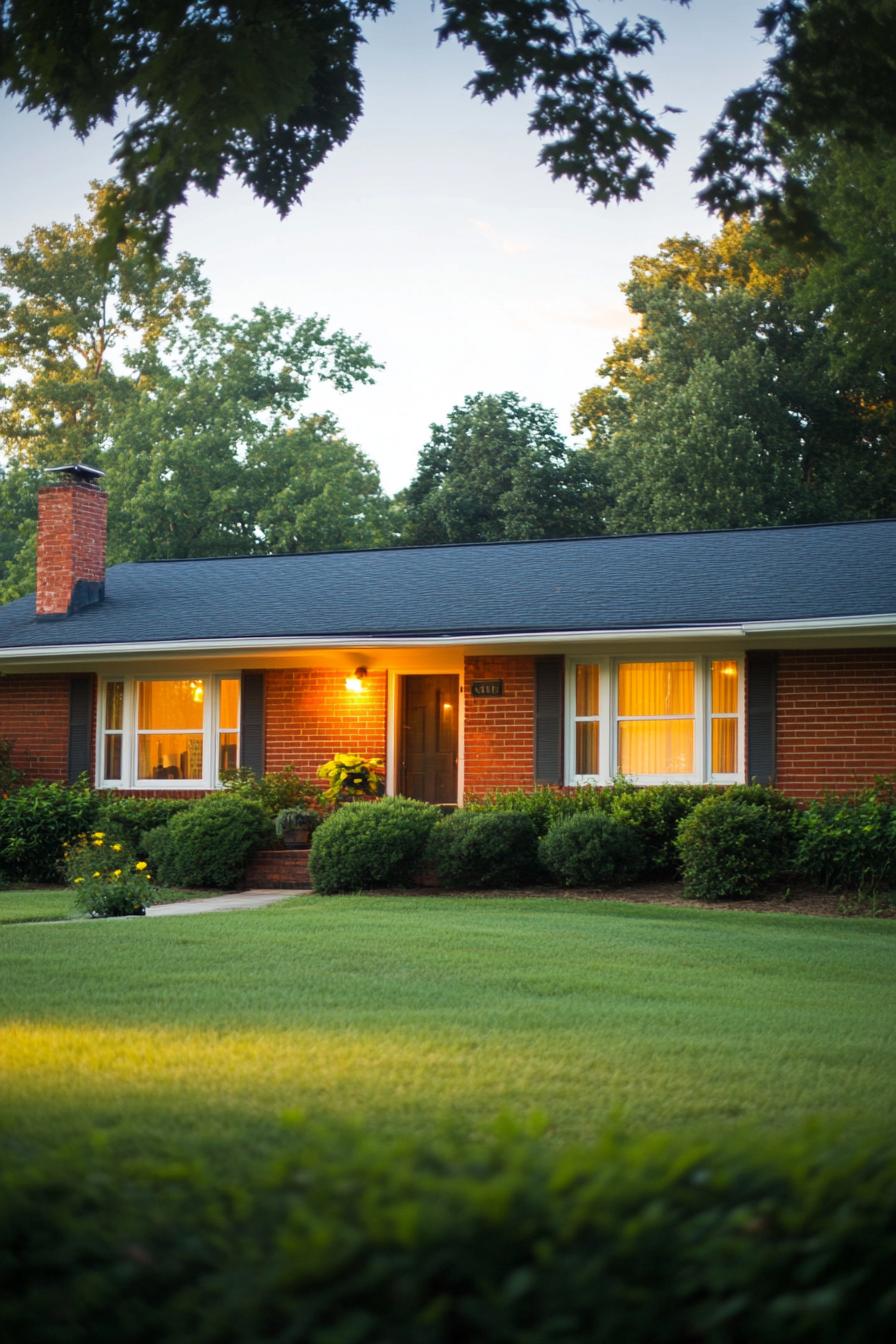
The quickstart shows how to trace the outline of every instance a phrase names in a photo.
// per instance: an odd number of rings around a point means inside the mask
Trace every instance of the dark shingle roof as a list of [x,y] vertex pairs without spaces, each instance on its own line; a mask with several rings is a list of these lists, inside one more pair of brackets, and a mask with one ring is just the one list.
[[413,636],[450,636],[557,631],[642,629],[886,614],[896,612],[896,520],[717,532],[432,547],[271,557],[130,563],[108,570],[105,602],[61,620],[36,621],[33,595],[0,607],[0,648],[206,639]]

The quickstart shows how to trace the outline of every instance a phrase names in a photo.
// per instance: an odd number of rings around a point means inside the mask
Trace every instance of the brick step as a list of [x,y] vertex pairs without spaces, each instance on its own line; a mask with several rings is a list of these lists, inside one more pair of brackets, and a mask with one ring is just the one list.
[[302,889],[309,889],[311,885],[308,869],[309,849],[282,849],[280,850],[261,850],[254,855],[246,871],[244,882],[245,888]]

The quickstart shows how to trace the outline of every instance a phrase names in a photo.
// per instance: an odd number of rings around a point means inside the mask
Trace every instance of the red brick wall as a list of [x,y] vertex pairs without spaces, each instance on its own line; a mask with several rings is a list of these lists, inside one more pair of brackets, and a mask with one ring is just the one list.
[[780,653],[778,664],[777,712],[777,786],[793,797],[815,797],[826,791],[849,792],[872,782],[875,776],[896,771],[896,649]]
[[13,675],[0,677],[0,738],[13,742],[12,763],[25,773],[27,780],[66,781],[68,771],[69,679],[67,675],[40,674],[36,675]]
[[[530,656],[468,657],[465,661],[464,756],[464,790],[466,795],[476,795],[493,789],[534,788],[534,658]],[[468,689],[472,679],[499,679],[504,680],[504,696],[499,698],[473,698]]]
[[38,517],[36,610],[39,615],[66,614],[76,580],[102,583],[105,577],[105,562],[108,498],[104,492],[89,487],[68,484],[43,487],[38,493]]
[[265,675],[265,768],[272,771],[291,764],[308,779],[315,779],[318,766],[338,752],[357,753],[386,760],[386,673],[368,675],[360,694],[345,689],[345,674],[323,669],[268,670]]

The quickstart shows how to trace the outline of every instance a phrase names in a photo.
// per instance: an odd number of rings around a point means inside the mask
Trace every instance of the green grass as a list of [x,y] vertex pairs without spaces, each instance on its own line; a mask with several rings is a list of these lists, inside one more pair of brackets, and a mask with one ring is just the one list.
[[660,1128],[713,1135],[744,1129],[783,1132],[815,1118],[848,1132],[884,1130],[896,1104],[896,924],[557,900],[307,896],[245,914],[5,928],[0,935],[0,1061],[6,1078],[0,1121],[3,1139],[17,1147],[78,1141],[91,1129],[103,1130],[109,1143],[148,1151],[210,1147],[221,1160],[275,1143],[286,1111],[350,1118],[383,1132],[421,1132],[445,1122],[469,1132],[502,1112],[547,1114],[553,1141],[588,1139],[611,1121],[637,1132]]
[[[22,889],[7,891],[0,890],[0,925],[88,918],[75,906],[75,893],[69,888],[62,887],[46,890],[36,890]],[[219,895],[219,892],[189,891],[165,888],[153,888],[152,901],[155,905],[185,901],[208,895]]]

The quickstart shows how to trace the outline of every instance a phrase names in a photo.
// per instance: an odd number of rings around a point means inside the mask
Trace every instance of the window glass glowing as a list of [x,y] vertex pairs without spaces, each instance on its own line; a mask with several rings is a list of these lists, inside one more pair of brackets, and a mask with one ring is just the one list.
[[711,768],[713,774],[735,774],[737,767],[737,718],[716,717],[712,721],[712,735]]
[[579,664],[576,668],[576,717],[597,717],[599,713],[599,678],[600,670],[598,666],[589,664]]
[[712,666],[712,713],[725,713],[736,714],[738,707],[738,670],[737,663],[733,661],[713,661]]
[[675,662],[621,663],[618,668],[618,712],[620,716],[646,716],[691,715],[694,711],[694,663],[690,661]]
[[222,678],[220,682],[219,725],[222,730],[238,731],[240,712],[240,678]]
[[672,719],[668,720],[648,719],[619,722],[619,769],[623,774],[636,776],[645,775],[690,775],[694,769],[694,723],[688,719]]
[[596,721],[576,723],[576,773],[580,775],[599,775],[599,725]]
[[166,729],[170,732],[195,729],[201,730],[203,725],[204,682],[198,680],[163,680],[159,681],[141,681],[138,685],[138,730]]

